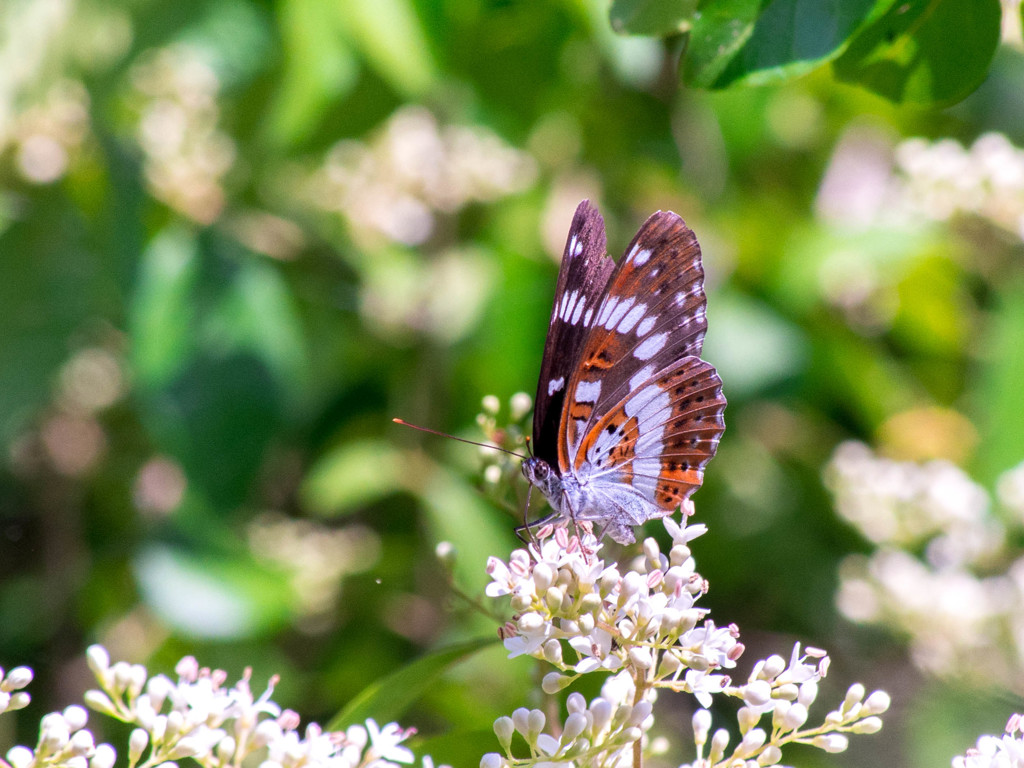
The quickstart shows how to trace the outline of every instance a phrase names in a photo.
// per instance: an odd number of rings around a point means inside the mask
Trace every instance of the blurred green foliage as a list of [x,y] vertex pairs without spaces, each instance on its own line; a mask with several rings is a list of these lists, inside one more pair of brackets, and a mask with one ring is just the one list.
[[[433,650],[494,635],[495,624],[453,597],[434,545],[453,542],[457,584],[470,595],[483,588],[486,556],[508,554],[524,488],[507,511],[482,489],[477,450],[393,426],[391,416],[473,437],[482,395],[534,390],[561,246],[575,205],[586,196],[600,203],[615,257],[654,209],[677,210],[701,238],[709,288],[707,356],[720,370],[730,402],[725,439],[695,502],[712,531],[695,546],[716,621],[739,623],[754,659],[804,641],[832,650],[837,677],[888,688],[905,712],[926,701],[930,717],[893,718],[878,746],[856,746],[846,763],[924,765],[938,721],[956,752],[974,741],[976,731],[944,726],[959,710],[958,688],[923,687],[895,640],[843,623],[832,606],[839,560],[866,545],[833,516],[820,472],[840,439],[857,436],[905,458],[951,457],[987,483],[1024,458],[1024,247],[1024,199],[1018,186],[984,186],[977,156],[931,186],[898,161],[903,138],[954,139],[966,146],[993,130],[1022,145],[1020,17],[1005,12],[1008,42],[1000,46],[997,0],[684,2],[429,0],[139,0],[10,0],[0,7],[0,665],[30,664],[38,672],[30,718],[67,703],[85,678],[81,654],[90,641],[163,669],[188,652],[205,664],[283,677],[276,699],[323,723],[351,705],[364,715],[368,701],[431,737],[435,759],[468,766],[493,747],[492,719],[531,701],[535,670],[492,645],[452,667],[464,647],[419,662],[422,673],[359,692]],[[666,729],[687,721],[683,712],[667,713]],[[967,186],[989,197],[956,198]]]

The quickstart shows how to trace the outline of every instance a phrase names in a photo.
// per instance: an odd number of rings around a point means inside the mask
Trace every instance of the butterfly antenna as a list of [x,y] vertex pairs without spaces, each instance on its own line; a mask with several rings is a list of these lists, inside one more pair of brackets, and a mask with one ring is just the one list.
[[525,460],[527,457],[510,450],[494,445],[470,440],[429,428],[415,425],[398,418],[392,418],[393,422],[402,425],[421,431],[448,438],[480,447],[496,450],[512,455]]

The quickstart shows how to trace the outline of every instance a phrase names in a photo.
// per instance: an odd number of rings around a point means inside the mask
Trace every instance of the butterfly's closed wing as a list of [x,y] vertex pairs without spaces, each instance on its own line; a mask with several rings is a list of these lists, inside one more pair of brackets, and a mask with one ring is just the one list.
[[591,322],[604,295],[609,278],[616,265],[606,253],[606,241],[603,217],[587,199],[578,206],[570,228],[556,286],[555,297],[542,363],[535,405],[533,432],[533,451],[536,456],[555,466],[558,453],[558,433],[566,389],[578,360]]
[[567,390],[568,407],[563,409],[558,465],[562,473],[580,465],[584,458],[579,449],[583,437],[596,420],[657,373],[685,357],[699,357],[707,325],[700,249],[695,237],[679,216],[670,212],[658,212],[649,217],[635,237],[609,280],[606,294],[594,318]]
[[[724,411],[726,404],[720,379],[712,365],[695,357],[686,357],[639,384],[622,400],[597,420],[586,434],[581,445],[579,465],[589,464],[587,481],[597,489],[609,493],[608,488],[635,493],[665,514],[674,510],[702,484],[704,468],[714,455],[724,428]],[[629,523],[640,524],[645,518]]]
[[[545,394],[545,384],[553,391],[561,390],[563,370],[568,380],[557,404],[560,419],[555,437],[557,452],[545,440],[545,452],[523,462],[523,471],[531,483],[540,488],[555,510],[550,519],[591,522],[617,541],[627,543],[634,541],[633,526],[670,513],[702,484],[704,467],[716,451],[724,426],[725,400],[717,372],[699,357],[706,328],[701,252],[693,234],[676,214],[660,211],[647,220],[607,279],[600,297],[593,294],[596,279],[590,284],[584,311],[576,312],[565,295],[584,295],[573,284],[572,264],[563,264],[552,322],[552,333],[566,334],[559,322],[572,325],[571,358],[556,361],[563,342],[548,338],[538,400]],[[534,429],[547,436],[557,402],[552,399]]]

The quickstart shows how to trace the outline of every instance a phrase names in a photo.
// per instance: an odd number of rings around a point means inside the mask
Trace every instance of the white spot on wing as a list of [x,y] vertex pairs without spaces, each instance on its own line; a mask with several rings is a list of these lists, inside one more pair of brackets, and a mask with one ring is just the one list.
[[600,312],[599,316],[597,320],[597,325],[604,325],[610,313],[612,312],[619,301],[618,297],[609,296],[606,301]]
[[558,317],[564,319],[564,315],[566,306],[569,299],[569,293],[563,293],[557,314]]
[[548,386],[548,396],[550,397],[563,388],[565,384],[564,376],[559,378],[550,380]]
[[580,381],[576,388],[574,398],[576,403],[596,403],[601,391],[601,380],[595,380],[593,381]]
[[575,309],[573,312],[570,322],[572,325],[576,325],[578,323],[585,306],[585,296],[581,296],[579,301],[576,305]]
[[629,381],[629,391],[632,392],[649,380],[654,373],[654,365],[647,365],[631,377]]
[[653,252],[649,249],[644,249],[637,252],[633,258],[633,264],[638,267],[644,265],[650,258]]
[[609,330],[613,329],[618,324],[629,309],[635,302],[635,297],[631,297],[618,303],[615,308],[610,314],[603,326]]
[[636,332],[639,337],[644,337],[652,330],[656,322],[656,316],[652,315],[644,319],[637,328]]
[[626,315],[618,325],[616,329],[618,333],[628,333],[644,316],[648,307],[643,304],[636,304]]
[[560,312],[560,316],[563,321],[567,321],[579,297],[579,291],[577,290],[572,293],[567,302]]
[[573,240],[575,241],[573,248],[573,254],[577,256],[582,252],[583,247],[581,242],[574,236]]
[[573,234],[570,240],[569,246],[568,250],[571,255],[578,255],[577,245],[578,247],[578,240],[577,235]]
[[583,325],[588,328],[590,325],[593,313],[593,308],[588,308],[584,316],[583,321]]
[[661,333],[647,337],[633,352],[633,356],[640,360],[648,360],[660,351],[666,345],[668,337],[668,333]]

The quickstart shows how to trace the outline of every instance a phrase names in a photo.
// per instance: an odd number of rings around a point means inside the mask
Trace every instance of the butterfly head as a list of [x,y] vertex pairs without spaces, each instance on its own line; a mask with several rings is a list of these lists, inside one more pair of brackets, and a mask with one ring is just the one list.
[[541,490],[548,499],[558,498],[561,485],[561,480],[548,462],[538,457],[529,457],[522,462],[522,471],[529,483]]

